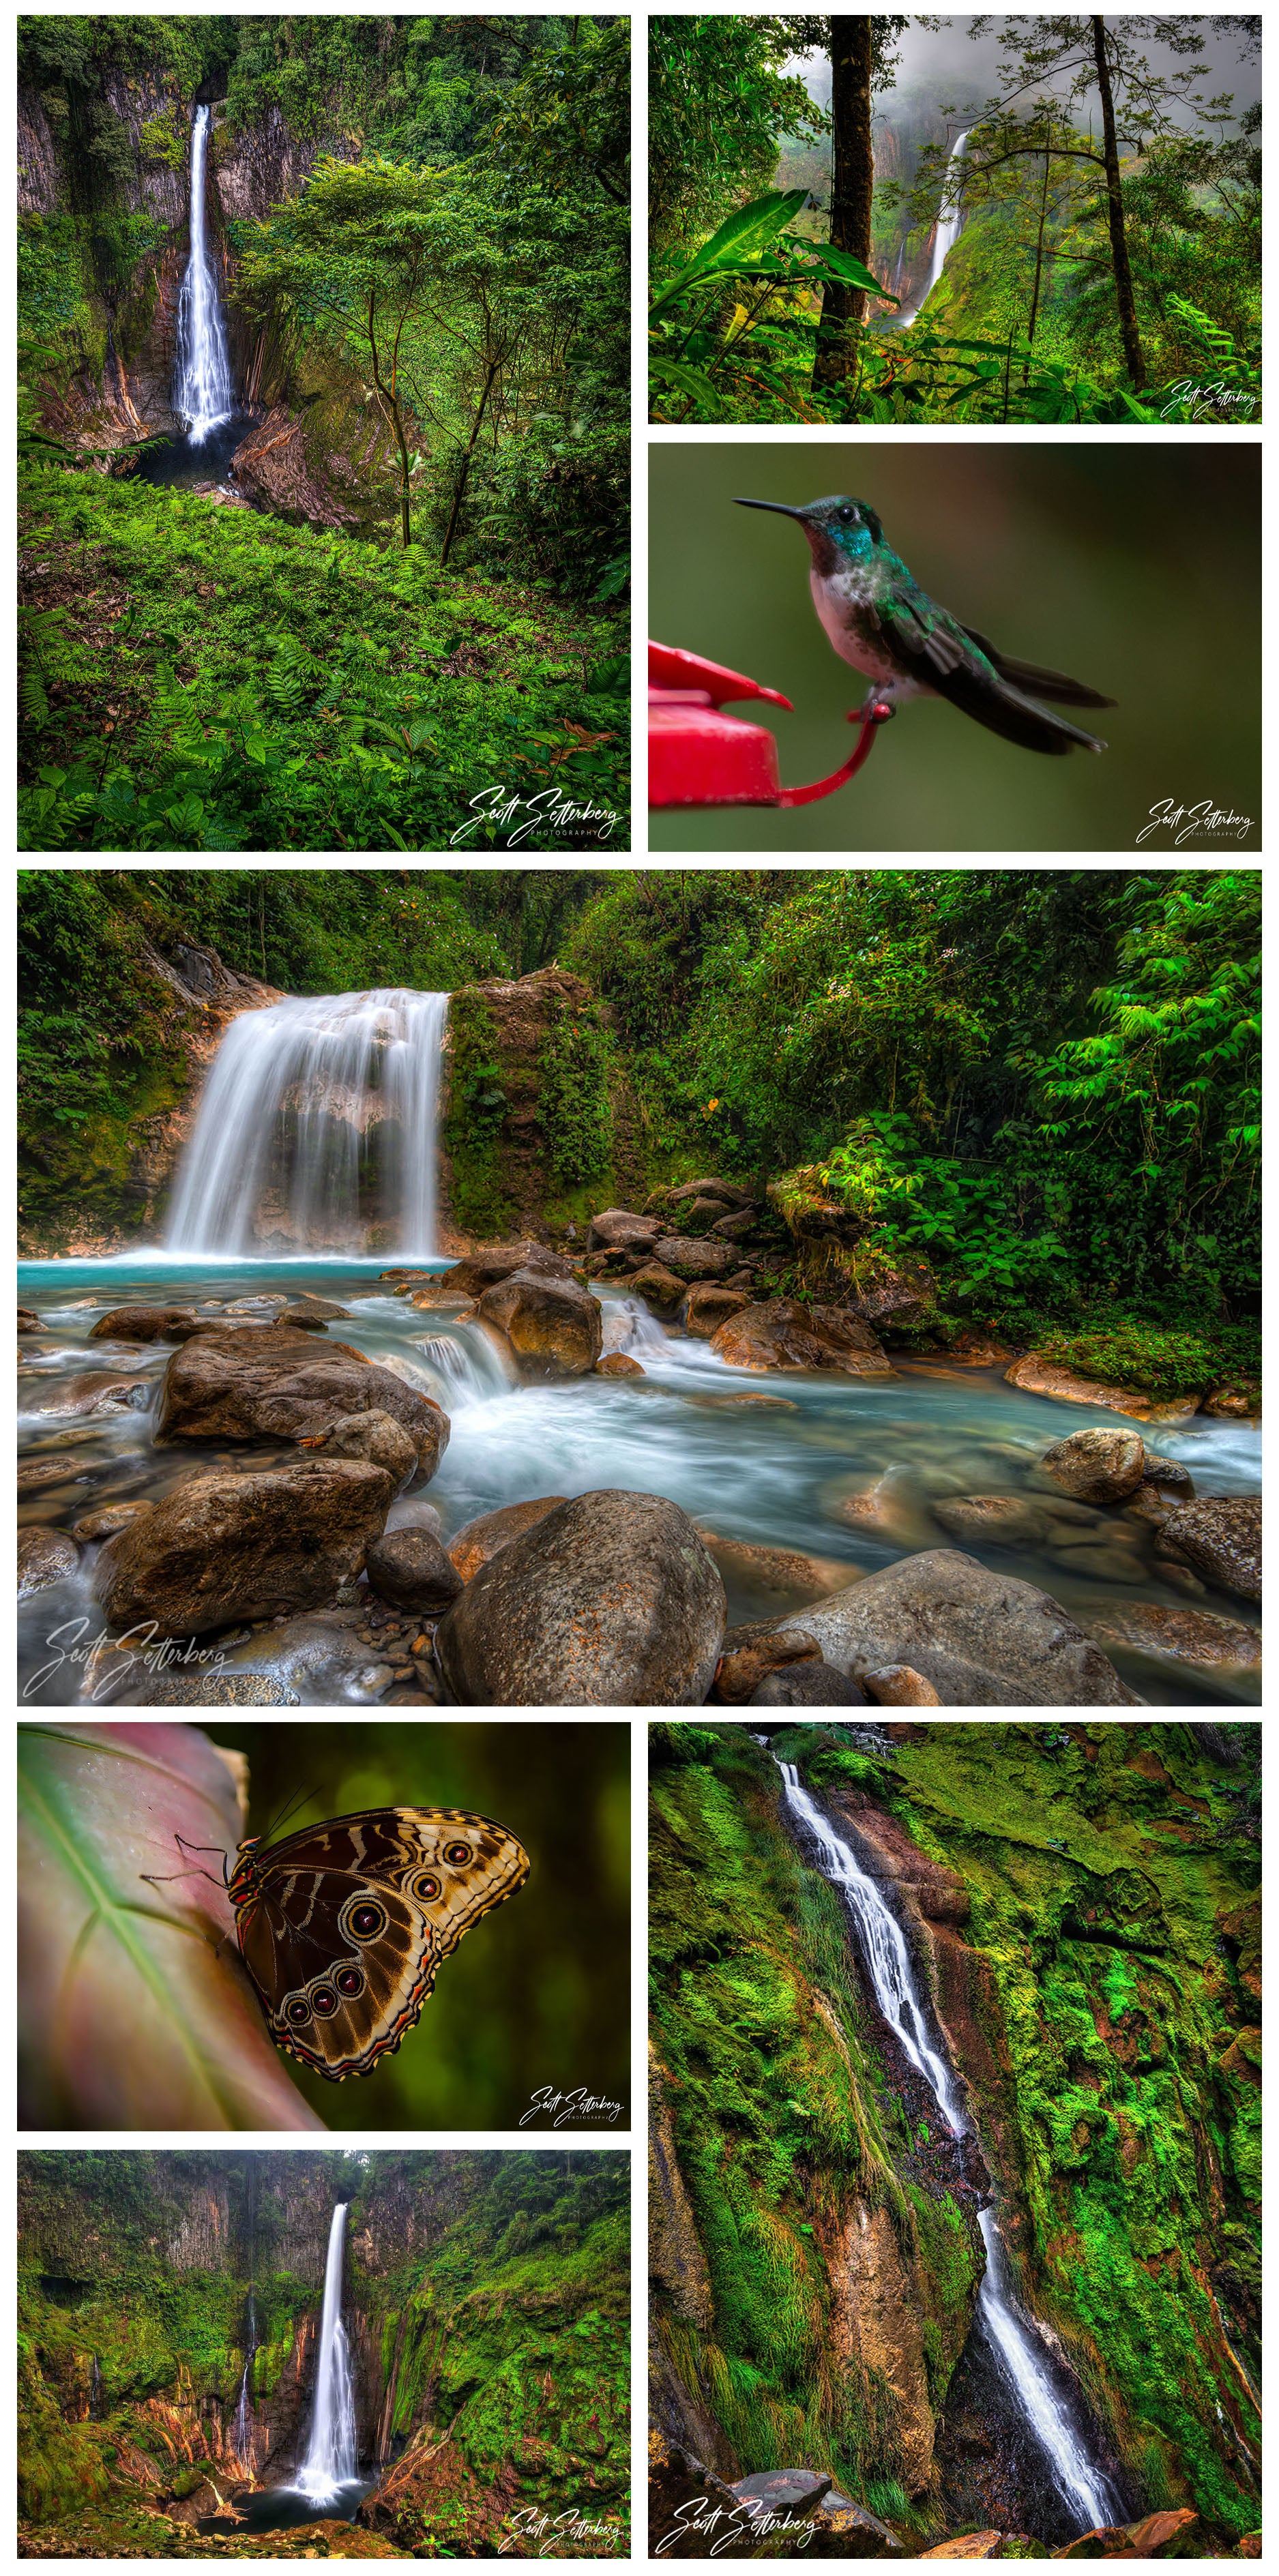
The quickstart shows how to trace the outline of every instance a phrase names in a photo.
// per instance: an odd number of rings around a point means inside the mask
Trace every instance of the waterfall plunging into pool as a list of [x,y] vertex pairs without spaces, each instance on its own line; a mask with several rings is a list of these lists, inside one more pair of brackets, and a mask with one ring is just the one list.
[[224,322],[216,278],[208,255],[206,237],[206,164],[213,115],[207,104],[195,107],[192,129],[190,177],[190,250],[179,301],[173,412],[187,424],[187,437],[193,445],[202,445],[212,431],[233,417],[235,407]]
[[236,2448],[241,2461],[247,2460],[252,2437],[252,2406],[249,2393],[252,2370],[257,2347],[255,2295],[251,2286],[248,2299],[246,2329],[246,2349],[239,2394],[237,2414]]
[[[1091,2460],[1039,2327],[1017,2302],[1007,2254],[993,2208],[978,2214],[987,2262],[978,2293],[976,2319],[999,2374],[1066,2510],[1086,2529],[1119,2523],[1124,2509],[1108,2478]],[[954,2071],[932,2042],[919,1983],[904,1934],[878,1883],[865,1872],[854,1851],[799,1782],[798,1766],[775,1757],[783,1778],[785,1799],[824,1877],[840,1891],[852,1917],[879,2010],[931,2091],[952,2131],[961,2137],[972,2127]]]
[[376,1227],[390,1250],[420,1259],[433,1256],[436,1206],[436,1122],[440,1059],[449,997],[388,987],[362,993],[290,999],[236,1017],[218,1048],[177,1178],[166,1240],[175,1252],[241,1257],[267,1246],[340,1253],[363,1250],[369,1227]]
[[296,2479],[298,2492],[320,2505],[338,2499],[339,2490],[356,2479],[356,2431],[349,2349],[341,2314],[345,2222],[348,2204],[335,2206],[329,2236],[320,2331],[314,2412],[307,2454]]
[[[935,236],[928,280],[916,311],[910,318],[912,325],[941,276],[947,257],[959,236],[964,221],[958,197],[952,209],[939,217]],[[962,161],[968,136],[966,130],[957,137],[949,158],[947,173],[948,181],[955,164]]]

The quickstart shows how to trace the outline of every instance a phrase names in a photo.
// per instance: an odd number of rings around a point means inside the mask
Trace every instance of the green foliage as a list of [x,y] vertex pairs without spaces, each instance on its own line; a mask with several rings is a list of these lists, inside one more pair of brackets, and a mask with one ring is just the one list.
[[510,1203],[502,1178],[500,1140],[507,1104],[497,1053],[497,1031],[491,1014],[477,994],[456,994],[450,1006],[448,1029],[448,1105],[442,1133],[444,1148],[449,1158],[451,1202],[458,1224],[481,1235],[499,1235],[510,1215]]
[[144,159],[161,162],[175,170],[185,168],[187,160],[187,144],[185,135],[177,132],[171,120],[160,115],[144,121],[139,131],[138,148]]
[[548,1026],[539,1057],[539,1118],[546,1137],[553,1177],[570,1186],[596,1180],[609,1171],[613,1148],[613,1117],[609,1086],[610,1054],[608,1039],[593,1007],[579,1014],[562,1003]]

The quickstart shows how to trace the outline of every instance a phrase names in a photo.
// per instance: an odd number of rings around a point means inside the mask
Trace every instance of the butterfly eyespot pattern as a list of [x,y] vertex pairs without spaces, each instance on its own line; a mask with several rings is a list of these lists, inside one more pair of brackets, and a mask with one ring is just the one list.
[[228,1883],[240,1952],[276,2045],[331,2081],[371,2073],[415,2026],[442,1962],[481,1918],[519,1890],[529,1874],[529,1857],[504,1825],[469,1812],[398,1807],[365,1811],[308,1827],[265,1849],[255,1836],[241,1844]]

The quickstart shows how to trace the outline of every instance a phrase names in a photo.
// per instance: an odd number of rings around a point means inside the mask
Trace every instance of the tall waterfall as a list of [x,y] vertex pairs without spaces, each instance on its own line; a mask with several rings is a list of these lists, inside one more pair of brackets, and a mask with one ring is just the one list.
[[239,2394],[237,2414],[236,2449],[241,2461],[247,2461],[252,2435],[252,2405],[249,2393],[252,2370],[257,2346],[255,2292],[250,2288],[248,2300],[246,2331],[246,2349]]
[[[1046,2346],[1035,2323],[1017,2304],[1006,2251],[993,2210],[985,2209],[978,2218],[988,2260],[978,2293],[977,2322],[1062,2502],[1084,2529],[1113,2524],[1121,2518],[1122,2506],[1107,2478],[1090,2460],[1066,2404]],[[904,1935],[881,1890],[799,1781],[797,1765],[779,1761],[787,1801],[806,1841],[815,1846],[819,1870],[842,1894],[859,1933],[862,1951],[881,2014],[899,2039],[911,2064],[928,2084],[946,2121],[957,2136],[971,2128],[954,2073],[932,2044],[917,1977]]]
[[[911,318],[912,323],[942,274],[946,258],[959,237],[963,220],[960,206],[957,199],[952,209],[938,220],[928,280],[916,312]],[[957,137],[949,157],[947,175],[948,181],[955,164],[962,160],[968,136],[966,130]]]
[[319,2505],[336,2499],[340,2488],[357,2477],[354,2403],[348,2344],[341,2316],[342,2275],[347,2204],[337,2204],[333,2214],[328,2245],[320,2332],[314,2412],[307,2454],[297,2477],[297,2489]]
[[377,1220],[395,1226],[395,1251],[426,1258],[434,1252],[436,1196],[436,1122],[440,1056],[449,997],[388,987],[363,993],[290,999],[235,1017],[218,1047],[177,1177],[167,1239],[175,1251],[237,1257],[261,1248],[263,1237],[283,1232],[299,1251],[355,1252],[363,1249],[370,1185],[377,1179]]
[[221,302],[206,245],[206,162],[212,118],[207,104],[195,108],[192,131],[190,194],[190,252],[179,300],[173,410],[186,423],[190,443],[202,444],[212,430],[232,417],[235,407]]

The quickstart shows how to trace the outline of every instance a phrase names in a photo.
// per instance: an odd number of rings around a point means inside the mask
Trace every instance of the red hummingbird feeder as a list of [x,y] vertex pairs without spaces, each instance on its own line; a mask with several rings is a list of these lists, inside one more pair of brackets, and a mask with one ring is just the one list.
[[653,808],[748,806],[795,807],[818,801],[850,781],[867,759],[878,727],[893,711],[879,702],[848,719],[861,725],[857,744],[849,759],[831,776],[803,787],[781,786],[775,737],[759,725],[720,712],[726,701],[757,700],[793,711],[790,700],[745,676],[695,655],[649,641],[649,804]]

